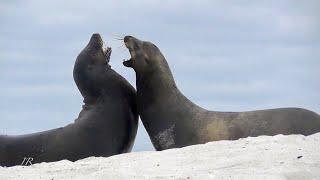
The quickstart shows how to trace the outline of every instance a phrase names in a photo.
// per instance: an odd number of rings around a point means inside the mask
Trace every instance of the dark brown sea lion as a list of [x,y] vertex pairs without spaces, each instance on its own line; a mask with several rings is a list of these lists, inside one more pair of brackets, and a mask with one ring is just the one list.
[[104,156],[104,157],[131,151],[137,131],[138,114],[136,108],[136,93],[134,88],[122,77],[112,69],[108,63],[111,52],[111,48],[104,48],[102,37],[98,34],[93,34],[88,44],[77,57],[73,73],[74,79],[84,99],[84,104],[79,116],[74,122],[64,127],[42,132],[31,134],[15,136],[0,136],[0,166],[10,166],[35,163],[56,161],[65,159],[74,161],[91,156]]
[[177,148],[185,146],[219,140],[233,140],[250,136],[285,134],[298,134],[309,135],[320,131],[320,115],[305,109],[293,108],[287,108],[263,110],[244,112],[225,112],[209,111],[198,106],[185,97],[178,89],[175,82],[167,62],[165,58],[157,46],[149,42],[139,40],[131,36],[127,36],[123,39],[131,55],[131,59],[123,62],[125,66],[134,68],[136,74],[137,102],[139,115],[151,139],[154,146],[157,150],[162,150],[170,148]]

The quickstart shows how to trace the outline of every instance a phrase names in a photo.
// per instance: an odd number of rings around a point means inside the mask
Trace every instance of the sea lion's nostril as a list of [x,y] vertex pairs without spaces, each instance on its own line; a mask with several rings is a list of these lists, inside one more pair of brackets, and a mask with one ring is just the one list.
[[131,40],[132,36],[126,36],[125,35],[124,40],[125,43],[129,41],[130,38]]

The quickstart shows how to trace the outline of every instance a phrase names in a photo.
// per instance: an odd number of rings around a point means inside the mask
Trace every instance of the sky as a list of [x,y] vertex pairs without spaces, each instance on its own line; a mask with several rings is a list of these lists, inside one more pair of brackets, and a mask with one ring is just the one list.
[[[92,33],[100,33],[108,46],[113,48],[110,65],[135,87],[135,75],[133,70],[122,66],[122,60],[130,57],[127,50],[118,39],[130,34],[140,39],[150,41],[157,45],[165,56],[180,90],[195,103],[210,110],[223,111],[244,111],[284,107],[301,107],[320,113],[320,24],[319,1],[315,0],[302,1],[298,0],[261,0],[257,1],[239,0],[205,0],[201,1],[181,0],[174,1],[166,0],[149,1],[145,0],[135,1],[108,1],[58,0],[54,1],[40,0],[0,0],[0,98],[2,102],[0,106],[0,134],[22,134],[36,132],[64,126],[74,121],[80,112],[83,100],[73,80],[72,73],[74,63],[77,55],[86,45]],[[150,140],[142,124],[140,123],[133,151],[153,150]]]

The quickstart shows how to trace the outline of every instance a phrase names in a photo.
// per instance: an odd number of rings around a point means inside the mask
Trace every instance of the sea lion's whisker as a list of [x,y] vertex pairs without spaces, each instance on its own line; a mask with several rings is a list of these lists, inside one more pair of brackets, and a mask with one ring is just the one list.
[[111,33],[109,33],[112,37],[113,35],[113,39],[116,40],[123,40],[124,39],[124,35],[119,35]]
[[118,53],[116,54],[121,53],[125,51],[126,51],[126,49],[124,45],[122,43],[120,46],[113,48],[113,54]]

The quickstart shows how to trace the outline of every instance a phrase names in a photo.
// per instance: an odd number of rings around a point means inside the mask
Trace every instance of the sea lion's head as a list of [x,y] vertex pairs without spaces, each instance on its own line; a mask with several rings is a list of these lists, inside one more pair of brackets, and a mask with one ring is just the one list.
[[106,65],[109,63],[111,54],[111,48],[109,47],[105,47],[104,41],[102,39],[100,35],[101,34],[96,33],[92,35],[88,44],[87,45],[78,56],[76,61],[78,61],[75,63],[83,63],[91,67],[95,66]]
[[92,35],[90,40],[86,47],[81,51],[76,60],[73,73],[74,79],[81,93],[87,102],[96,100],[101,94],[101,90],[103,89],[103,85],[107,82],[104,81],[107,73],[111,68],[109,64],[111,53],[111,48],[109,47],[106,48],[100,34],[96,33]]
[[137,73],[142,72],[151,71],[162,66],[163,63],[167,64],[166,63],[165,59],[158,47],[152,43],[147,41],[142,41],[134,37],[130,36],[125,36],[124,39],[125,46],[127,47],[130,53],[131,57],[129,60],[125,60],[123,63],[124,66],[133,68]]

